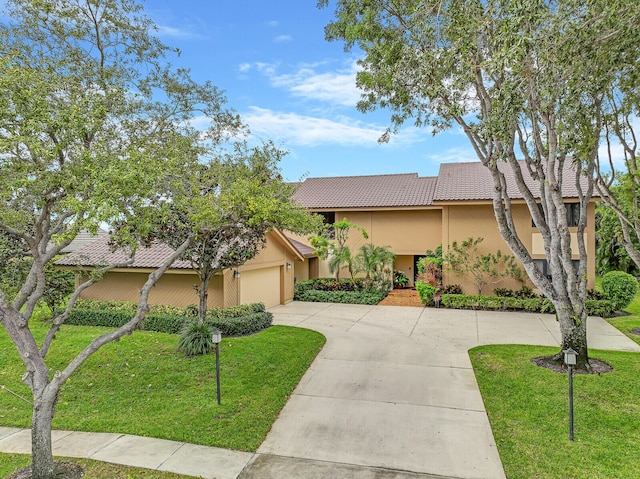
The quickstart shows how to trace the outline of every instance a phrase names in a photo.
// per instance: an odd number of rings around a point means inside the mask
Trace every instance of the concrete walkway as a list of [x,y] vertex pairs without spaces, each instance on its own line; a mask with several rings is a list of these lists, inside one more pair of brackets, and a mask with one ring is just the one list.
[[[492,433],[467,352],[469,348],[483,344],[529,344],[559,346],[560,334],[554,316],[523,313],[503,313],[407,307],[350,305],[293,302],[273,309],[275,323],[304,327],[322,332],[327,338],[327,343],[303,378],[256,454],[247,453],[124,435],[55,431],[54,436],[54,454],[64,456],[83,457],[209,478],[228,479],[314,478],[325,479],[344,477],[359,479],[500,479],[505,477]],[[602,319],[589,318],[589,348],[640,351],[640,347]],[[29,452],[29,431],[0,427],[0,452]]]

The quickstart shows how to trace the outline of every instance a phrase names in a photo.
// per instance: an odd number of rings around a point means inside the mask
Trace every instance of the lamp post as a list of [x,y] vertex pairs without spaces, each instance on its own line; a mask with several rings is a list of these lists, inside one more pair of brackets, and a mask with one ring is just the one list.
[[577,356],[577,352],[570,348],[563,351],[564,355],[564,361],[568,368],[568,380],[569,412],[569,440],[574,441],[573,399],[573,366],[576,365]]
[[217,402],[219,406],[221,404],[220,381],[220,372],[219,349],[219,344],[222,339],[222,334],[220,330],[216,330],[212,332],[212,341],[215,345],[216,363],[216,375],[217,397]]

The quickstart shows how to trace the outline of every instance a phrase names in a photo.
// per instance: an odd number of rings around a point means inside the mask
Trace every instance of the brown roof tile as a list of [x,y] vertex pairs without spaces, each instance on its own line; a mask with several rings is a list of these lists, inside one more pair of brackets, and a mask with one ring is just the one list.
[[[128,259],[128,254],[121,250],[113,252],[109,244],[109,236],[105,235],[87,244],[83,247],[56,261],[55,265],[66,266],[93,266],[117,264],[126,262]],[[163,243],[154,243],[151,247],[147,248],[143,247],[136,252],[134,262],[127,267],[136,268],[157,268],[175,251],[170,247]],[[172,264],[172,269],[192,269],[189,261],[177,260]]]
[[416,173],[403,174],[342,177],[308,178],[300,184],[294,198],[304,207],[310,209],[342,208],[399,207],[430,206],[432,202],[436,183],[436,177],[419,177]]
[[[479,162],[471,162],[469,163],[445,163],[441,164],[434,196],[434,201],[450,201],[491,200],[493,196],[493,181],[489,170]],[[565,198],[577,198],[578,194],[575,182],[575,174],[571,167],[571,161],[565,162],[562,190]],[[514,175],[510,167],[505,163],[499,163],[500,171],[504,172],[507,185],[507,191],[511,199],[519,199],[524,198],[517,186]],[[525,162],[519,161],[526,184],[531,190],[535,197],[539,197],[540,184],[530,176],[527,169],[523,167]],[[586,179],[582,180],[582,186],[586,189]]]
[[314,248],[306,244],[294,239],[290,237],[286,237],[293,246],[302,256],[307,257],[313,255],[315,250]]

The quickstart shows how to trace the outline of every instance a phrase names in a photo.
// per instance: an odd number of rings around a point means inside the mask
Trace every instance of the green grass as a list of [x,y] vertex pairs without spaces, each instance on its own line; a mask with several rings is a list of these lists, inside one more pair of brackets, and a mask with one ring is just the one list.
[[[173,473],[111,464],[102,462],[74,458],[68,460],[82,465],[85,469],[84,479],[192,479],[192,476],[186,476]],[[30,456],[25,455],[5,454],[0,454],[0,477],[5,477],[19,469],[30,464]]]
[[640,292],[625,310],[627,312],[631,315],[607,319],[610,323],[640,345],[640,335],[630,333],[631,330],[640,328]]
[[[252,336],[237,338],[223,338],[220,351],[222,405],[216,403],[215,354],[186,359],[177,349],[178,336],[159,333],[139,331],[99,350],[76,372],[62,389],[53,421],[54,429],[124,433],[255,452],[293,390],[326,340],[321,334],[308,330],[282,326],[275,326]],[[50,354],[53,370],[62,366],[92,338],[103,332],[105,328],[64,326]],[[0,333],[0,383],[29,399],[29,390],[20,380],[25,368],[3,329]],[[0,426],[30,427],[31,406],[0,390]],[[46,328],[35,322],[36,337],[43,337]]]
[[592,350],[590,354],[613,365],[614,371],[601,375],[574,375],[574,408],[575,442],[568,441],[568,375],[556,373],[530,363],[531,358],[557,352],[557,348],[509,345],[505,346],[483,346],[471,350],[470,355],[506,474],[510,479],[549,478],[580,479],[640,477],[640,462],[636,451],[640,440],[640,382],[637,377],[640,366],[640,354]]
[[[535,346],[498,345],[477,347],[469,352],[505,470],[508,479],[557,479],[625,478],[640,477],[640,462],[636,451],[640,440],[640,382],[637,375],[640,370],[640,354],[591,350],[589,356],[606,361],[615,368],[612,372],[601,375],[574,375],[574,408],[575,442],[568,441],[568,382],[566,374],[559,374],[532,364],[530,358],[556,353],[558,349]],[[610,323],[640,344],[640,336],[630,334],[628,330],[640,327],[640,295],[637,295],[627,310],[631,315],[609,319]]]

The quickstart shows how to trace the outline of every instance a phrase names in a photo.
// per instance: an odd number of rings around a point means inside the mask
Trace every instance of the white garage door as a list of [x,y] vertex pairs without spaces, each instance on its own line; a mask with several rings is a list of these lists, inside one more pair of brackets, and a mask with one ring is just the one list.
[[259,302],[263,302],[267,308],[280,304],[280,266],[248,271],[241,272],[241,289],[240,296],[241,304]]

